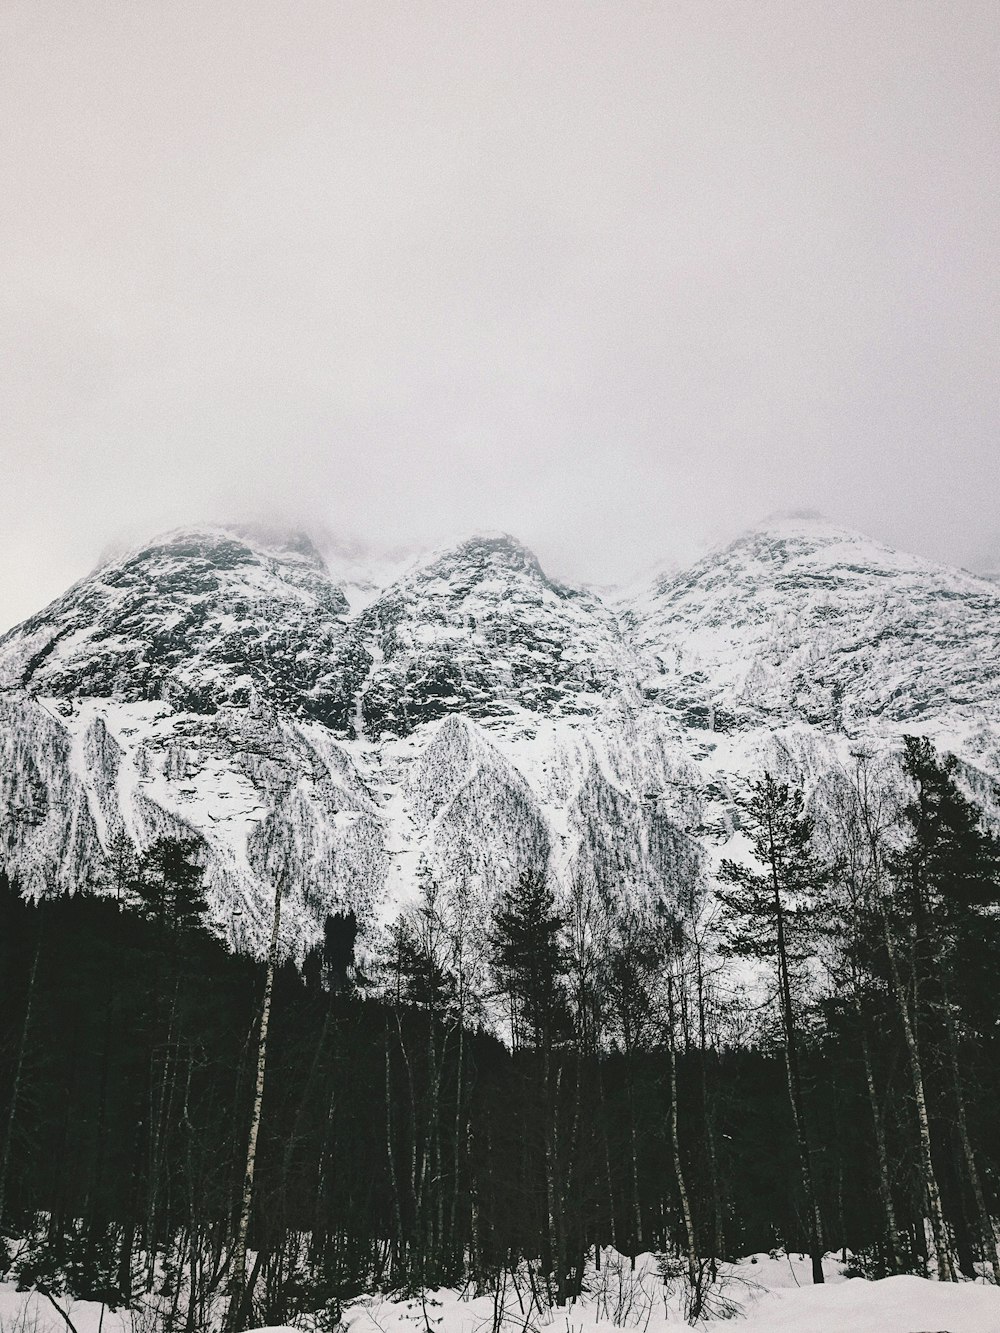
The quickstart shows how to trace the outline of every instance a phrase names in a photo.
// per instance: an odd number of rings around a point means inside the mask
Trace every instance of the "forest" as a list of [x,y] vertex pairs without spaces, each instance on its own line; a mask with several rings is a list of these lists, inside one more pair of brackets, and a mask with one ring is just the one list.
[[211,926],[196,842],[163,838],[140,854],[121,838],[111,850],[107,883],[29,901],[5,873],[0,886],[0,1270],[63,1310],[67,1296],[124,1307],[155,1289],[165,1330],[286,1324],[305,1311],[331,1329],[357,1294],[462,1285],[489,1292],[516,1268],[551,1306],[570,1301],[606,1244],[629,1256],[652,1251],[686,1288],[691,1319],[704,1312],[720,1260],[781,1247],[811,1255],[817,1282],[823,1253],[839,1250],[858,1274],[1000,1279],[996,1232],[1000,1186],[1000,847],[960,784],[955,761],[908,737],[900,765],[860,756],[816,815],[804,792],[763,773],[747,789],[739,817],[751,855],[723,863],[689,911],[659,903],[642,912],[575,888],[560,892],[540,867],[498,898],[485,931],[455,888],[424,877],[418,902],[363,956],[352,915],[330,915],[322,944],[300,961],[280,955],[281,885],[276,885],[271,953],[263,960],[231,953]]

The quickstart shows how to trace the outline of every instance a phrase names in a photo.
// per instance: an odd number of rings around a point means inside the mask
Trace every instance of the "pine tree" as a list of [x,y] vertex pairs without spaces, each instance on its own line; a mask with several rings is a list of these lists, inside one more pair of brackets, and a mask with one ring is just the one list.
[[[969,1129],[960,1057],[960,1014],[955,995],[963,985],[967,964],[973,965],[984,935],[997,933],[993,914],[982,910],[1000,901],[1000,842],[982,828],[980,811],[961,792],[957,783],[958,762],[954,755],[939,757],[927,738],[905,737],[902,769],[912,785],[912,798],[903,809],[904,841],[889,862],[896,882],[896,919],[903,932],[910,967],[909,988],[914,1000],[907,1035],[913,1061],[919,1059],[919,1028],[941,1023],[946,1064],[950,1070],[953,1108],[966,1171],[973,1195],[983,1251],[996,1282],[1000,1285],[1000,1264],[995,1233]],[[932,1225],[942,1234],[937,1242],[941,1255],[948,1255],[939,1200],[931,1198]],[[942,1276],[949,1276],[950,1259],[944,1259]],[[920,1080],[918,1110],[924,1098]],[[930,1156],[929,1142],[924,1142],[924,1156]],[[929,1138],[922,1119],[922,1140]]]
[[352,908],[345,912],[338,912],[327,916],[324,926],[324,938],[322,950],[322,958],[329,990],[340,993],[349,989],[355,961],[355,948],[358,932],[358,920]]
[[255,1088],[249,1126],[242,1190],[230,1281],[230,1299],[225,1321],[226,1333],[237,1333],[243,1325],[247,1307],[252,1298],[255,1285],[256,1271],[247,1279],[246,1256],[253,1198],[258,1139],[260,1131],[267,1059],[268,1037],[274,982],[278,961],[283,883],[279,878],[275,888],[272,926],[265,977],[265,984],[258,1031]]
[[727,914],[724,950],[732,955],[768,961],[775,966],[778,985],[778,1002],[790,1104],[799,1158],[814,1283],[822,1283],[822,1227],[816,1193],[803,1096],[795,997],[797,967],[809,954],[814,933],[816,896],[827,875],[813,852],[813,820],[805,814],[802,792],[777,782],[769,773],[752,785],[747,811],[752,849],[760,871],[729,860],[723,861],[719,878],[730,887],[717,890]]
[[203,883],[204,869],[197,863],[198,839],[163,837],[154,842],[142,857],[130,886],[130,905],[140,915],[159,926],[163,934],[176,940],[185,935],[204,928],[208,905]]
[[554,894],[544,876],[530,871],[502,894],[494,912],[489,941],[492,966],[501,992],[509,1001],[515,1046],[527,1045],[537,1050],[551,1049],[557,1034],[565,1031],[567,1007],[563,982],[566,966],[566,953],[563,937],[565,918],[556,908]]
[[556,907],[554,895],[544,875],[531,871],[502,894],[494,912],[489,940],[491,959],[499,990],[508,998],[514,1047],[527,1047],[539,1060],[538,1104],[541,1118],[546,1209],[545,1268],[556,1276],[556,1302],[562,1306],[567,1298],[568,1259],[566,1225],[563,1207],[565,1185],[559,1151],[559,1110],[562,1070],[554,1068],[554,1054],[558,1041],[569,1033],[568,1005],[565,990],[566,951],[563,936],[566,921]]

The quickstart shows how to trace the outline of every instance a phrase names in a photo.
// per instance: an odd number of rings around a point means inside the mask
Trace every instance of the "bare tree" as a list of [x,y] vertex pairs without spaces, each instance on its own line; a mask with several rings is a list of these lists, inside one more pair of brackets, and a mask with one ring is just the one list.
[[279,876],[275,888],[273,917],[258,1040],[255,1091],[249,1129],[241,1205],[235,1244],[230,1289],[230,1302],[225,1322],[228,1333],[239,1333],[250,1294],[246,1278],[247,1245],[252,1203],[257,1144],[260,1127],[265,1080],[268,1032],[274,980],[277,962],[282,896],[282,882]]

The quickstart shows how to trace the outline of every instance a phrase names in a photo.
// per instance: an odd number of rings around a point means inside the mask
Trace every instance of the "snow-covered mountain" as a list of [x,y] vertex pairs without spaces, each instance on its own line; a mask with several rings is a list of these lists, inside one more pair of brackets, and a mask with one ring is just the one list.
[[359,728],[371,735],[407,735],[422,724],[456,711],[482,720],[514,717],[520,712],[546,716],[590,715],[634,681],[634,660],[613,612],[593,595],[549,580],[532,554],[511,537],[476,536],[421,563],[384,591],[357,617],[356,632],[373,664],[360,696]]
[[681,573],[659,580],[629,608],[636,646],[657,668],[646,688],[676,706],[692,708],[691,721],[713,708],[717,730],[800,719],[835,730],[855,730],[873,719],[910,724],[976,709],[995,710],[1000,698],[1000,600],[995,586],[985,579],[897,551],[815,517],[794,515],[766,522]]
[[162,699],[181,711],[210,714],[225,704],[248,706],[256,695],[285,710],[343,728],[352,694],[350,673],[342,658],[348,603],[341,588],[332,583],[320,556],[306,537],[212,529],[176,532],[105,566],[5,637],[0,666],[0,685],[63,698],[116,698],[128,701]]
[[734,797],[745,777],[765,767],[819,784],[859,746],[891,748],[905,731],[922,731],[962,757],[967,778],[991,809],[1000,807],[1000,586],[899,552],[814,517],[769,520],[685,571],[664,573],[621,605],[550,580],[529,551],[507,536],[478,536],[419,560],[373,560],[339,547],[329,564],[304,537],[216,527],[177,531],[104,566],[0,641],[0,856],[34,891],[107,877],[106,850],[120,833],[141,847],[162,832],[196,832],[204,841],[214,912],[235,942],[261,946],[276,877],[284,882],[288,942],[301,948],[331,909],[352,905],[368,926],[392,915],[426,869],[476,916],[528,867],[546,867],[559,882],[610,897],[683,899],[699,893],[705,864],[727,846],[737,818]]

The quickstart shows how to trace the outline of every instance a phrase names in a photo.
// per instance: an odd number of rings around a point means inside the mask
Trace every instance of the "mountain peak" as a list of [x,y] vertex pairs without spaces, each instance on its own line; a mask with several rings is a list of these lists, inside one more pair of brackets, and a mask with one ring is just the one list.
[[318,551],[303,534],[198,524],[172,530],[105,564],[48,607],[0,639],[0,680],[36,693],[64,696],[166,701],[183,711],[212,713],[224,704],[245,705],[256,695],[290,710],[346,727],[344,684],[337,679],[336,657],[348,608],[342,591],[331,582]]
[[261,524],[237,523],[200,523],[177,527],[138,542],[106,563],[115,564],[154,554],[203,559],[237,563],[263,556],[293,562],[301,562],[321,570],[325,568],[323,559],[311,538],[301,530]]
[[486,530],[474,533],[449,546],[440,548],[429,557],[425,567],[436,570],[441,567],[456,564],[476,566],[483,571],[525,573],[544,580],[545,575],[536,556],[518,540],[506,532]]
[[[731,824],[731,792],[765,762],[777,772],[823,777],[859,741],[888,751],[905,731],[944,737],[991,784],[1000,772],[1000,587],[901,553],[810,512],[771,515],[728,546],[653,580],[619,617],[593,593],[552,581],[525,545],[506,532],[476,532],[419,560],[320,537],[337,579],[304,534],[246,525],[194,525],[170,531],[113,559],[0,641],[0,737],[0,807],[39,811],[37,822],[8,821],[18,840],[9,864],[37,886],[57,859],[63,884],[107,873],[94,846],[124,828],[140,848],[167,829],[194,829],[204,838],[220,922],[233,902],[250,905],[246,939],[261,943],[276,873],[290,885],[286,917],[302,943],[311,942],[327,911],[349,907],[369,923],[410,890],[419,864],[446,880],[460,867],[485,902],[532,863],[611,895],[626,883],[672,893],[676,868],[700,853],[680,830],[711,829],[722,838]],[[357,584],[352,615],[340,584]]]
[[360,698],[367,735],[406,734],[420,724],[458,711],[482,718],[513,718],[529,712],[562,715],[591,713],[628,678],[627,654],[615,617],[596,597],[549,580],[532,552],[507,533],[477,533],[430,555],[387,588],[359,615],[355,628],[373,664]]
[[1000,599],[988,581],[896,549],[812,513],[772,515],[679,573],[662,578],[633,602],[630,614],[640,649],[651,656],[662,678],[658,698],[687,698],[690,682],[697,680],[701,711],[719,705],[745,724],[796,718],[838,728],[871,716],[911,722],[953,700],[980,706],[993,700],[995,676],[987,667],[1000,626]]
[[735,538],[722,544],[717,550],[725,550],[743,545],[759,544],[763,542],[786,544],[789,552],[810,549],[817,550],[842,544],[850,546],[862,545],[888,553],[892,548],[859,530],[837,522],[816,510],[801,509],[777,511],[751,525]]

